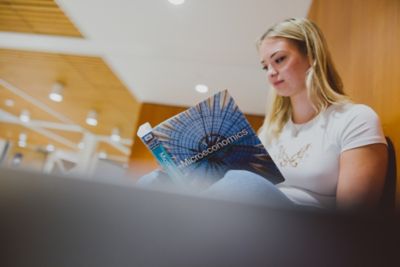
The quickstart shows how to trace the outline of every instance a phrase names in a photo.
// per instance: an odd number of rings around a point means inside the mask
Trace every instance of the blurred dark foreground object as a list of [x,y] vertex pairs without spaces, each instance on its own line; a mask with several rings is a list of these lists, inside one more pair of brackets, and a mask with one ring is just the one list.
[[113,184],[74,178],[57,177],[0,168],[0,266],[98,266],[292,266],[399,266],[400,214],[381,213],[371,214],[338,214],[298,209],[276,209],[260,206],[255,206],[158,191],[152,191],[121,184]]

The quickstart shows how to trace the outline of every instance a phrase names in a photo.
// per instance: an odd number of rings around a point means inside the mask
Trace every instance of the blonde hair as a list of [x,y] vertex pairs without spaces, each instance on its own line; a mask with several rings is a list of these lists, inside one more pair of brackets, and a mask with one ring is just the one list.
[[[317,114],[324,110],[331,104],[336,104],[349,102],[348,97],[344,94],[342,81],[335,68],[328,49],[324,36],[318,26],[309,20],[304,18],[291,18],[275,25],[266,31],[257,42],[258,49],[264,39],[272,37],[281,37],[286,38],[294,42],[300,51],[306,55],[311,65],[306,76],[306,86],[308,96]],[[276,94],[275,90],[271,90],[266,116],[262,128],[268,142],[279,136],[285,124],[289,119],[292,113],[292,109],[289,97],[280,96]]]

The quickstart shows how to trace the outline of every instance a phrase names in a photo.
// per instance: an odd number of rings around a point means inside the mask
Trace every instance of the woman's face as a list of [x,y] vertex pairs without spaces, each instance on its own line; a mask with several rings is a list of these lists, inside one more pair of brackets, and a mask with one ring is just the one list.
[[305,83],[306,73],[310,66],[307,56],[301,53],[299,49],[294,42],[288,39],[279,37],[271,37],[263,40],[260,46],[259,51],[263,67],[267,72],[267,77],[270,84],[276,91],[278,95],[290,97],[297,95],[297,94],[306,92],[306,87]]

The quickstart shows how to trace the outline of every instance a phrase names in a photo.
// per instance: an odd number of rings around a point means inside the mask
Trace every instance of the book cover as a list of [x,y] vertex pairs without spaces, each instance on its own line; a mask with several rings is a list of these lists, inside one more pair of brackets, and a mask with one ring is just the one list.
[[138,135],[151,151],[164,169],[175,181],[205,188],[222,178],[228,170],[247,170],[259,174],[275,184],[284,181],[283,177],[247,120],[227,90],[218,93],[211,97],[163,122],[151,129],[150,125],[143,125]]

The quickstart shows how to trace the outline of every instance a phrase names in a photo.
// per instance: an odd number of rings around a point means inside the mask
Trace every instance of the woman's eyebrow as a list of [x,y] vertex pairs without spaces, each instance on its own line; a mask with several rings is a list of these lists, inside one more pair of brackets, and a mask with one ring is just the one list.
[[281,51],[283,50],[278,50],[276,51],[270,55],[270,59],[271,58],[276,54]]
[[[279,50],[275,51],[275,52],[271,54],[269,58],[273,58],[278,52],[285,51],[283,50]],[[261,64],[264,64],[265,62],[265,60],[263,60],[262,59]]]

